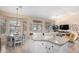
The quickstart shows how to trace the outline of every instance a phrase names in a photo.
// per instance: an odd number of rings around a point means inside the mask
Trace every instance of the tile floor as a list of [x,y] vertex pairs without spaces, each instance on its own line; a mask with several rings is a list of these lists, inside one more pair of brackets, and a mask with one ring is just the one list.
[[79,51],[79,40],[77,40],[73,43],[67,42],[66,44],[62,45],[61,46],[53,43],[48,42],[44,41],[46,42],[42,41],[34,41],[30,39],[26,40],[26,43],[23,45],[15,47],[16,48],[6,47],[5,44],[2,48],[2,53],[78,53]]

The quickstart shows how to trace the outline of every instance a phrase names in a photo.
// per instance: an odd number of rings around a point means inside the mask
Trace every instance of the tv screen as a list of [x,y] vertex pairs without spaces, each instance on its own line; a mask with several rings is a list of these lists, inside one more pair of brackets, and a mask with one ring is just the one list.
[[69,30],[69,25],[60,25],[60,29],[63,30]]

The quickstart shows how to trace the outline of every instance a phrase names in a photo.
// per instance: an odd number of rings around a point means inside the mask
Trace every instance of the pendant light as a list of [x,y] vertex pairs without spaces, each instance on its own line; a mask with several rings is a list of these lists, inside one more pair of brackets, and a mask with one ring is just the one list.
[[18,23],[18,8],[16,8],[17,13],[16,15],[17,21],[17,25]]
[[16,8],[17,12],[17,26],[19,24],[19,20],[21,17],[22,16],[20,12],[21,12],[22,6],[19,6]]
[[[20,21],[19,21],[22,15],[21,16],[22,6],[18,6],[16,9],[17,13],[16,15],[17,21],[16,25],[19,26],[20,25]],[[16,28],[17,30],[17,27]],[[17,33],[18,33],[18,32],[17,31]]]

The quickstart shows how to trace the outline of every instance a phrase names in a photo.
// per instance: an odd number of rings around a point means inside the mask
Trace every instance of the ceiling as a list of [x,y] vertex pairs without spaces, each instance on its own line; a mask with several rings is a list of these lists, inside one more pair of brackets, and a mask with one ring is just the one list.
[[[30,16],[34,16],[39,17],[46,18],[50,19],[55,18],[66,15],[71,14],[78,14],[79,12],[79,7],[77,6],[22,6],[22,8],[19,8],[19,12],[21,15]],[[0,6],[0,10],[14,14],[18,13],[17,12],[16,10],[17,6]]]

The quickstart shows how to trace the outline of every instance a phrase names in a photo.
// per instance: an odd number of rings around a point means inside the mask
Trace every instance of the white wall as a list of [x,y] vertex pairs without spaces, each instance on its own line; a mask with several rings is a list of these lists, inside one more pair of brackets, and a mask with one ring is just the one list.
[[56,20],[56,23],[59,24],[79,24],[79,15],[70,15],[72,16],[68,15],[66,16],[61,19]]

